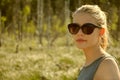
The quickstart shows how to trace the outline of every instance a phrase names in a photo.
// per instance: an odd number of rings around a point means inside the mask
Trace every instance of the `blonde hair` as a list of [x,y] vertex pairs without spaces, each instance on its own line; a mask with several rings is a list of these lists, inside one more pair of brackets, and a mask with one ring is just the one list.
[[95,18],[98,26],[104,28],[105,29],[105,33],[104,34],[101,38],[100,42],[100,46],[104,49],[106,49],[106,48],[108,44],[108,34],[109,34],[107,26],[107,18],[105,12],[101,10],[101,8],[97,5],[84,5],[82,6],[75,11],[72,16],[73,16],[77,13],[86,13],[90,14],[93,18]]

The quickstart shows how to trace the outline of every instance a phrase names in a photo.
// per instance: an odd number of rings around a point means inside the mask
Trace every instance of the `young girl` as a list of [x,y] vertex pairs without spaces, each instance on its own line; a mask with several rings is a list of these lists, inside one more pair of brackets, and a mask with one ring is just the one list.
[[78,77],[78,80],[120,80],[120,72],[117,64],[113,57],[104,50],[106,49],[108,42],[108,33],[106,17],[105,13],[96,5],[83,5],[75,11],[72,17],[73,17],[73,23],[69,24],[68,25],[68,29],[72,36],[78,48],[83,50],[86,58],[86,61],[84,65],[80,71],[80,73]]

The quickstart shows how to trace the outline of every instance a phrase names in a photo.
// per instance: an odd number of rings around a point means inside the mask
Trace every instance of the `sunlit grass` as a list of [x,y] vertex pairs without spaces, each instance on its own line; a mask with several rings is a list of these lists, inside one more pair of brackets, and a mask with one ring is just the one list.
[[[83,65],[84,61],[84,57],[81,51],[74,46],[67,46],[61,45],[65,43],[61,41],[61,40],[55,43],[59,43],[59,46],[55,45],[53,47],[49,46],[43,46],[43,47],[37,44],[39,43],[34,40],[32,41],[27,40],[23,40],[22,42],[17,43],[18,45],[19,43],[19,52],[16,53],[15,51],[16,49],[16,43],[14,43],[14,41],[12,41],[6,45],[4,44],[0,49],[0,80],[76,80],[79,70],[79,68]],[[116,50],[114,50],[114,48],[110,49],[108,51],[112,53],[113,51],[117,53],[112,55],[116,55],[114,56],[119,57],[119,55]]]
[[[7,80],[59,80],[73,80],[75,77],[77,73],[78,67],[79,69],[79,64],[83,63],[82,53],[75,53],[75,55],[74,56],[72,52],[68,52],[64,50],[68,49],[65,47],[63,48],[58,48],[53,50],[33,51],[24,52],[16,53],[0,53],[0,79]],[[44,78],[46,79],[41,79]],[[76,58],[78,59],[75,59]]]

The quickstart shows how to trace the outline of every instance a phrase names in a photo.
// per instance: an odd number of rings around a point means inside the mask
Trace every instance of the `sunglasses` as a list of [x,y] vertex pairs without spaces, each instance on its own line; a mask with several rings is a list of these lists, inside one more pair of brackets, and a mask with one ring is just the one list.
[[79,24],[75,23],[70,23],[72,24],[68,24],[68,29],[71,34],[75,34],[74,35],[78,33],[80,29],[81,29],[83,33],[88,35],[92,34],[95,28],[102,28],[100,27],[99,27],[91,23],[86,23],[81,26]]

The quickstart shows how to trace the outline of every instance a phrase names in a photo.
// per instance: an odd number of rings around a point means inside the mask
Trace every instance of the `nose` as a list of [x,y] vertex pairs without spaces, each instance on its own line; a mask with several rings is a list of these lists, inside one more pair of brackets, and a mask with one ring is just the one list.
[[82,28],[80,28],[77,34],[78,35],[83,35],[83,33],[81,29]]
[[83,33],[81,29],[80,29],[76,35],[74,36],[79,37],[81,36],[82,38],[84,34]]

